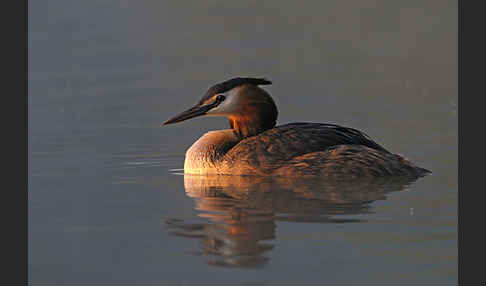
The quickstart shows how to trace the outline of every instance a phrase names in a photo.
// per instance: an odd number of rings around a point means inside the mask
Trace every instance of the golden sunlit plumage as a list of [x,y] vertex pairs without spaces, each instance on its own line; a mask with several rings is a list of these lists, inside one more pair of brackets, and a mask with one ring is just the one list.
[[308,176],[327,176],[353,178],[367,176],[375,177],[390,176],[405,176],[420,177],[430,172],[418,167],[399,155],[393,154],[372,140],[365,134],[357,130],[332,124],[312,123],[292,123],[275,127],[278,113],[275,103],[269,94],[257,85],[266,85],[272,83],[264,79],[250,78],[234,78],[211,87],[195,106],[168,120],[164,124],[174,123],[200,116],[223,116],[228,118],[231,129],[208,132],[198,140],[187,150],[183,172],[190,174],[210,174],[303,177]]

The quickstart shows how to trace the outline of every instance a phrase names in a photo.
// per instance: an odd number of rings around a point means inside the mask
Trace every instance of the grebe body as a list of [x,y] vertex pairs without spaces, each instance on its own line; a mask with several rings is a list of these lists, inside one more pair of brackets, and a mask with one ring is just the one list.
[[195,106],[168,120],[163,124],[171,124],[199,116],[223,116],[228,118],[231,129],[211,131],[202,136],[187,150],[184,165],[184,173],[195,174],[245,175],[262,176],[315,176],[353,178],[365,177],[404,176],[419,177],[431,172],[415,165],[401,156],[390,152],[370,138],[364,133],[355,129],[332,124],[316,123],[293,123],[275,126],[278,112],[273,100],[267,92],[258,86],[272,83],[264,79],[250,78],[235,78],[211,87]]

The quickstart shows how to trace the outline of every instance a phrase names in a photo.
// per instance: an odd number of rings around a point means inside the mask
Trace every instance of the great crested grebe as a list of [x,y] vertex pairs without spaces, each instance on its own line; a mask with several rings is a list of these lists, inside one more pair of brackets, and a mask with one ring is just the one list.
[[184,165],[184,174],[207,174],[277,176],[328,176],[350,178],[369,176],[375,177],[390,176],[405,176],[420,177],[431,172],[415,165],[399,155],[391,153],[358,130],[332,124],[314,123],[291,123],[275,127],[278,113],[275,103],[269,94],[258,85],[268,85],[272,82],[262,78],[234,78],[210,87],[200,101],[193,107],[164,122],[163,125],[175,123],[199,116],[223,116],[228,118],[231,129],[211,131],[202,136],[187,150]]

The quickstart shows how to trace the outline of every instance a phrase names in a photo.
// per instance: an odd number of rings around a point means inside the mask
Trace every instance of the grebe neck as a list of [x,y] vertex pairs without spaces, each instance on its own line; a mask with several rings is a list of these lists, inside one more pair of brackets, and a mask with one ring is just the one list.
[[236,136],[242,140],[242,139],[256,135],[274,127],[276,124],[278,113],[276,105],[270,95],[264,90],[256,86],[249,85],[241,86],[240,92],[246,95],[243,100],[244,104],[241,104],[235,112],[227,115],[231,129],[233,129]]

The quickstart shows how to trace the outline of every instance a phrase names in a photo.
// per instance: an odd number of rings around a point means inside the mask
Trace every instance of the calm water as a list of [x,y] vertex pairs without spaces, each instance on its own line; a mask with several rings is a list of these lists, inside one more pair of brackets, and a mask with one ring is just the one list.
[[[226,285],[457,285],[457,1],[318,1],[304,4],[294,1],[74,1],[29,1],[29,281],[31,285]],[[267,88],[279,107],[279,124],[295,121],[329,122],[361,129],[393,152],[402,154],[434,173],[415,182],[397,181],[333,182],[181,176],[185,150],[208,130],[228,128],[225,118],[203,118],[161,128],[161,122],[195,103],[210,85],[235,76],[265,76],[275,83]]]

